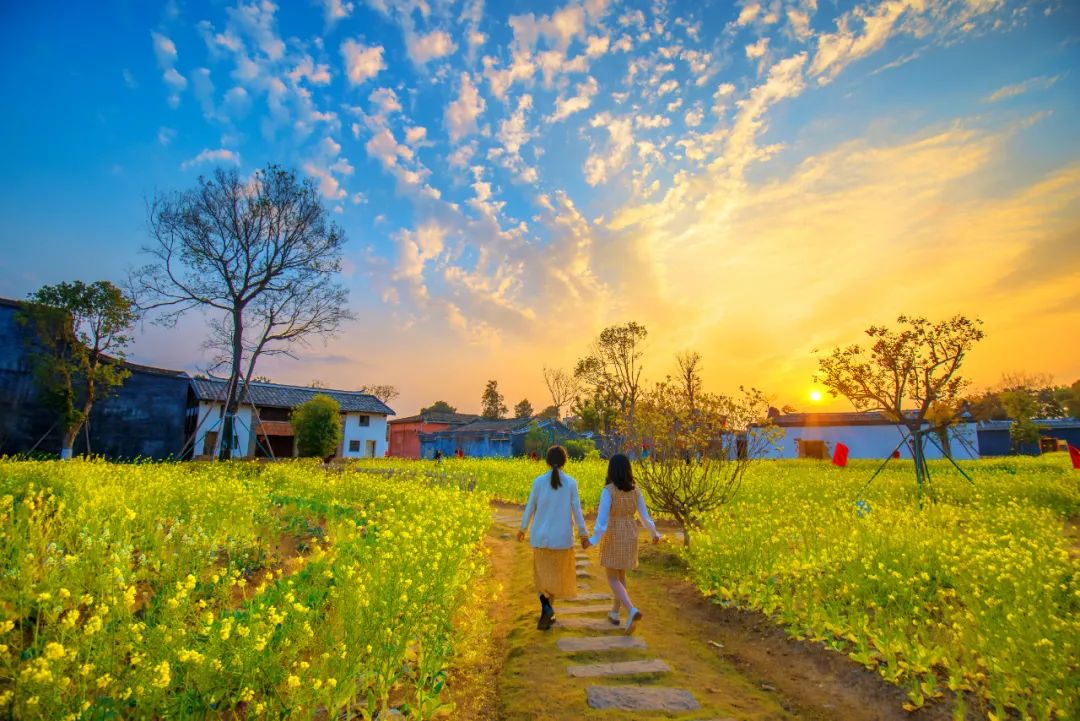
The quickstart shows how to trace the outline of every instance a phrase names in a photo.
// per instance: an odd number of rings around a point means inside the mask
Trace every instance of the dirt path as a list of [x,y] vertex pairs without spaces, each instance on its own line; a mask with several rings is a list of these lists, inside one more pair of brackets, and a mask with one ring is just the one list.
[[[496,629],[495,653],[502,656],[492,703],[486,704],[484,721],[567,721],[585,719],[712,721],[799,719],[861,721],[918,721],[950,718],[945,708],[908,714],[902,711],[903,693],[845,657],[813,645],[788,639],[781,630],[756,614],[725,609],[711,603],[683,580],[681,562],[670,546],[643,546],[641,569],[630,574],[630,595],[646,616],[630,639],[605,619],[611,597],[594,549],[579,555],[581,600],[556,604],[556,625],[546,633],[535,630],[539,606],[532,588],[531,551],[528,544],[515,542],[521,508],[500,504],[493,508],[495,522],[489,535],[494,581],[505,589],[493,617]],[[613,702],[616,708],[599,708]]]

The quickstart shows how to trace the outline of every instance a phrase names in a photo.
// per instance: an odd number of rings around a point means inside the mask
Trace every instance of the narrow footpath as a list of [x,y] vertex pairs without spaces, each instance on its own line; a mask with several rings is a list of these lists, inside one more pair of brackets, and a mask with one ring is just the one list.
[[949,718],[944,709],[907,715],[901,709],[902,693],[840,655],[791,639],[758,616],[713,606],[682,579],[680,561],[671,546],[642,544],[642,568],[629,574],[630,594],[645,616],[630,636],[607,619],[612,599],[595,549],[577,550],[578,598],[555,603],[556,622],[548,632],[535,629],[540,607],[533,590],[530,546],[515,540],[522,509],[500,504],[493,506],[494,524],[488,537],[494,580],[503,590],[494,611],[495,651],[502,658],[491,665],[496,676],[493,700],[483,714],[485,721],[547,721],[676,719],[680,721],[776,721],[793,719],[863,721],[908,721]]

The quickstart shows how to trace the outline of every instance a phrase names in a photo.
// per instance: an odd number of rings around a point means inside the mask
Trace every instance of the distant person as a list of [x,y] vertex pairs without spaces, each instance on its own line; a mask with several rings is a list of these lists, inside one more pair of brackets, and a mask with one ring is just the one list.
[[597,517],[592,537],[582,540],[582,547],[587,549],[590,545],[599,545],[600,564],[604,567],[613,596],[613,607],[607,616],[612,624],[620,625],[620,606],[627,610],[625,626],[626,633],[632,633],[637,622],[641,620],[642,614],[629,597],[627,588],[626,571],[636,569],[638,565],[638,526],[635,519],[635,512],[650,532],[654,544],[659,542],[660,536],[649,514],[642,494],[635,486],[630,460],[625,454],[615,454],[609,461],[605,486],[601,494]]
[[436,450],[434,454],[434,459],[437,463],[442,461],[443,455],[440,450]]
[[532,526],[530,541],[533,551],[533,563],[534,581],[541,605],[541,612],[537,625],[538,630],[549,630],[555,618],[554,600],[574,598],[577,592],[574,543],[574,523],[582,540],[586,542],[587,530],[580,503],[577,480],[561,471],[567,461],[567,453],[563,447],[556,445],[547,450],[546,460],[551,469],[534,479],[522,520],[517,540],[524,541],[531,522]]

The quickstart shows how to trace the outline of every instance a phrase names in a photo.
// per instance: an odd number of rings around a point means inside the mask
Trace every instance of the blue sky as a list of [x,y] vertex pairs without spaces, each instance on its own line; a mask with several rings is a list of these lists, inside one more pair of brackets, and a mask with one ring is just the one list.
[[[330,0],[325,2],[9,3],[1,10],[4,190],[0,197],[0,294],[20,297],[44,283],[74,278],[120,280],[146,238],[144,201],[156,191],[184,188],[219,164],[251,171],[273,160],[316,179],[327,207],[348,234],[346,277],[357,319],[339,338],[305,351],[302,361],[270,360],[266,374],[299,384],[317,378],[342,388],[387,381],[402,387],[404,413],[438,396],[474,408],[486,378],[499,378],[511,402],[526,395],[542,406],[541,365],[570,365],[602,325],[636,318],[651,328],[650,375],[662,376],[676,351],[697,348],[717,389],[756,383],[784,401],[803,405],[814,367],[813,350],[856,340],[860,329],[907,312],[938,316],[959,312],[983,316],[990,337],[971,362],[974,380],[989,385],[1003,371],[1049,372],[1068,382],[1080,376],[1079,345],[1060,329],[1077,326],[1080,282],[1080,5],[1062,0],[888,0],[856,3],[803,0],[729,2],[454,2]],[[175,332],[145,325],[133,351],[140,361],[193,369],[203,363],[201,318],[194,317]]]

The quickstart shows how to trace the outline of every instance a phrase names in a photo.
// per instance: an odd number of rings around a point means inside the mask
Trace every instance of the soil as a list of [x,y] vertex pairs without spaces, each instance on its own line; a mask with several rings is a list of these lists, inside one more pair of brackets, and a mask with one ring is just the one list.
[[[719,606],[705,597],[685,579],[685,566],[672,546],[642,544],[641,567],[628,575],[631,598],[646,613],[637,634],[648,643],[647,649],[603,654],[565,654],[556,649],[555,637],[586,633],[563,628],[545,632],[536,631],[537,602],[532,588],[531,555],[528,543],[517,543],[515,528],[498,518],[520,517],[520,506],[492,504],[497,520],[486,539],[492,552],[492,579],[505,590],[491,611],[494,624],[493,661],[488,671],[496,675],[493,692],[483,703],[459,705],[453,717],[481,721],[568,721],[580,719],[657,719],[740,721],[746,720],[943,721],[952,718],[950,703],[939,703],[912,713],[903,711],[904,692],[845,656],[809,642],[794,640],[762,614]],[[602,711],[588,708],[585,689],[597,680],[567,677],[567,665],[650,659],[664,659],[674,671],[661,677],[615,679],[601,683],[673,686],[691,691],[703,707],[695,712],[637,714],[623,711]],[[608,587],[591,549],[587,592],[607,592]]]

